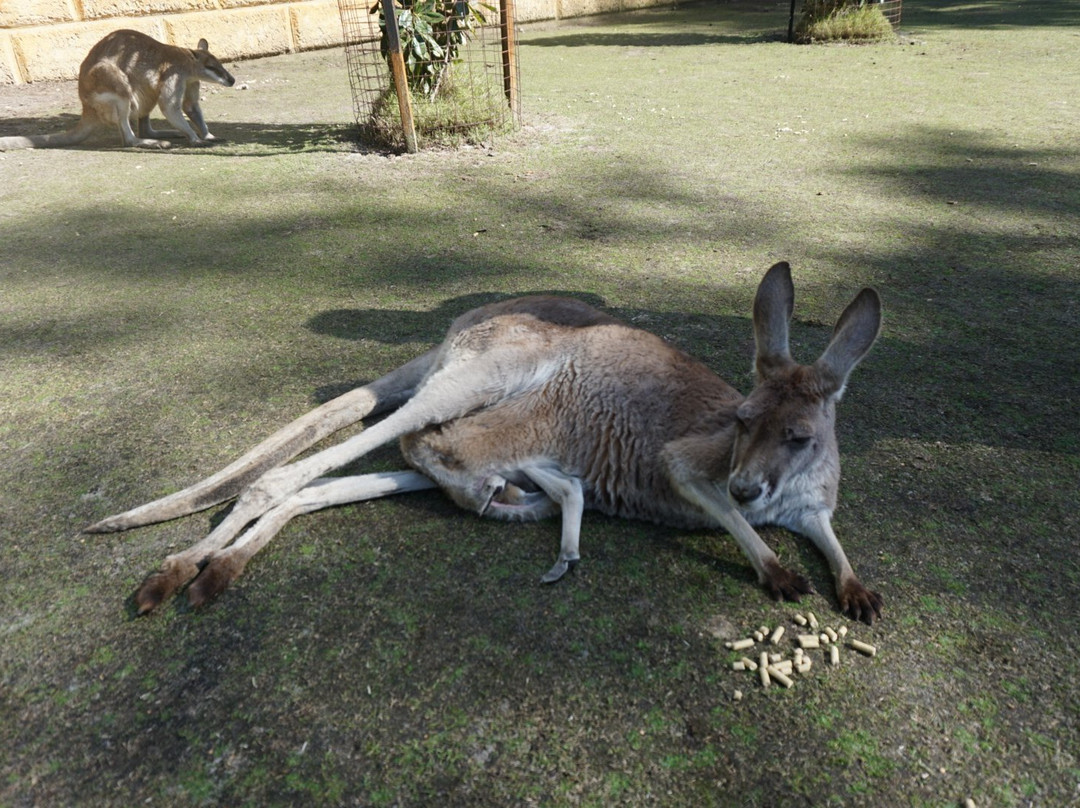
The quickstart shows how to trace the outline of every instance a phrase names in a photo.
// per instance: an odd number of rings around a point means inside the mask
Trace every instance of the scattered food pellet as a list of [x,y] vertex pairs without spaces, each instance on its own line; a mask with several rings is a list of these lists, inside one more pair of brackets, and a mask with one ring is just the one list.
[[794,683],[788,676],[776,667],[774,666],[769,668],[769,675],[780,683],[786,688],[791,688]]
[[874,656],[876,653],[876,647],[872,645],[856,640],[848,640],[847,644],[852,648],[867,656]]
[[[838,630],[831,627],[819,627],[816,616],[810,611],[805,618],[801,613],[792,616],[793,623],[809,626],[813,633],[797,634],[787,634],[784,625],[779,625],[772,629],[764,625],[754,632],[752,637],[725,642],[726,647],[733,650],[746,650],[766,641],[770,644],[768,650],[756,649],[757,662],[747,655],[731,662],[733,671],[757,671],[762,688],[766,688],[774,683],[785,688],[793,687],[795,674],[806,675],[812,668],[811,650],[821,649],[828,665],[840,666],[840,654],[839,643],[843,640],[851,648],[868,657],[876,656],[876,647],[868,643],[845,638],[849,631],[848,626],[841,626]],[[741,700],[744,694],[737,689],[732,696],[736,700]],[[785,644],[791,654],[784,651]],[[782,642],[786,636],[788,640],[786,644]]]
[[792,673],[793,663],[791,660],[785,660],[781,659],[781,660],[772,661],[770,665],[770,673],[777,670],[784,674],[788,674]]

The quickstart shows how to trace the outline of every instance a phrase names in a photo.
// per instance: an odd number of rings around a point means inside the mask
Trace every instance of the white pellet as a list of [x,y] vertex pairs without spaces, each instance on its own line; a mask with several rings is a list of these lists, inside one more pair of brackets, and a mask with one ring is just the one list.
[[806,649],[820,648],[820,641],[818,635],[807,634],[809,635],[798,635],[797,640],[801,648]]
[[732,665],[732,670],[737,671],[743,671],[746,669],[744,664],[741,660],[739,661],[735,661]]
[[829,635],[823,632],[819,634],[819,640],[822,645],[827,645],[830,641]]
[[738,651],[750,648],[756,643],[752,638],[746,638],[740,640],[734,641],[726,644],[729,649]]
[[786,688],[791,688],[794,683],[788,676],[774,666],[769,668],[769,675],[780,683]]
[[755,631],[752,636],[756,642],[762,642],[765,635],[759,631]]
[[848,640],[847,645],[865,655],[873,657],[876,653],[876,647],[872,645],[855,640]]
[[807,618],[808,622],[811,628],[816,631],[819,626],[818,621],[816,617],[813,612],[807,612]]
[[770,637],[769,640],[772,645],[777,645],[785,632],[785,628],[782,626],[778,626],[773,632]]
[[758,668],[758,664],[751,659],[747,657],[742,657],[740,661],[744,664],[744,670],[751,671],[756,671]]
[[836,645],[832,645],[830,648],[830,661],[831,665],[838,666],[840,662],[839,647]]
[[830,641],[834,643],[838,641],[838,635],[836,631],[831,628],[827,627],[823,630],[829,637]]
[[800,613],[796,613],[793,618],[795,623],[800,626],[804,626],[807,625],[807,619]]

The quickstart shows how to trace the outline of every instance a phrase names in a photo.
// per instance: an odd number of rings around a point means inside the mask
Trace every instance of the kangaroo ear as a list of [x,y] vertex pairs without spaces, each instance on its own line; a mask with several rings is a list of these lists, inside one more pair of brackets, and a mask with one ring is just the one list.
[[781,261],[770,268],[759,285],[753,305],[753,319],[756,348],[755,369],[759,383],[775,371],[791,364],[788,323],[793,313],[794,301],[794,288],[789,264]]
[[819,377],[826,394],[838,398],[842,395],[848,376],[861,359],[868,353],[881,328],[881,301],[876,291],[865,287],[844,311],[837,322],[832,340],[822,355],[813,366]]
[[205,38],[201,38],[197,45],[197,50],[206,52],[208,49],[208,42]]

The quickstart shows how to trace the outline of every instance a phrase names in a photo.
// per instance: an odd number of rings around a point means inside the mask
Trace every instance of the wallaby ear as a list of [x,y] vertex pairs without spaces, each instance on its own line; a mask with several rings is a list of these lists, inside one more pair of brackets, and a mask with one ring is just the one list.
[[881,302],[878,293],[870,288],[864,288],[844,311],[837,322],[832,339],[824,352],[814,365],[826,394],[839,398],[842,394],[850,373],[862,358],[867,354],[878,335],[881,325]]
[[753,305],[753,319],[756,348],[755,359],[755,370],[759,383],[776,370],[792,364],[789,346],[789,322],[794,308],[794,286],[792,282],[790,264],[781,261],[770,268],[759,285]]
[[205,38],[201,38],[197,45],[197,50],[205,52],[208,51],[208,42]]

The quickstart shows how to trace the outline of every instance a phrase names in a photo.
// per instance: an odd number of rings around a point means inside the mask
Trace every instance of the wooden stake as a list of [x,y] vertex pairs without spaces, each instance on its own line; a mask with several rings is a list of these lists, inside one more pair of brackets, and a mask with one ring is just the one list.
[[387,46],[396,94],[397,95],[406,148],[409,153],[416,153],[418,149],[410,96],[401,45],[394,4],[394,0],[382,0],[385,27],[387,38]]
[[500,0],[500,21],[502,45],[503,75],[504,91],[512,113],[516,119],[519,113],[518,104],[517,70],[516,55],[516,38],[514,30],[514,21],[515,11],[514,0]]

